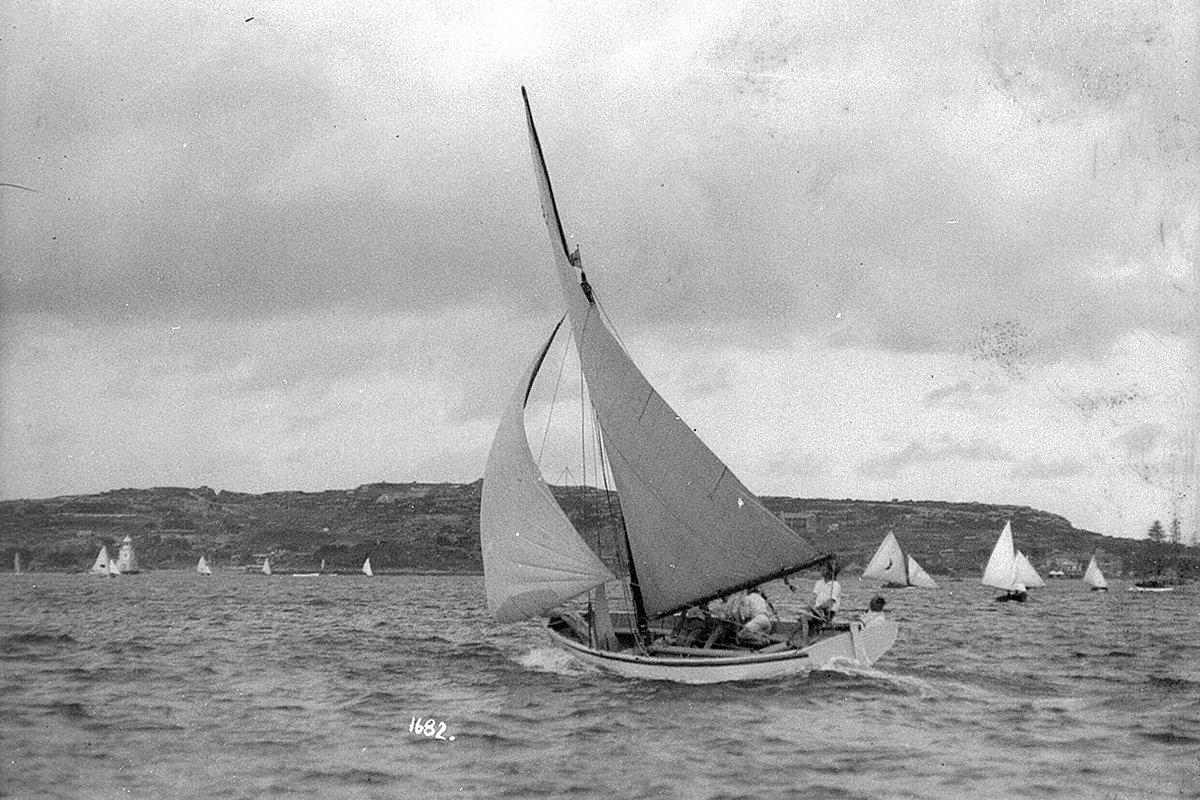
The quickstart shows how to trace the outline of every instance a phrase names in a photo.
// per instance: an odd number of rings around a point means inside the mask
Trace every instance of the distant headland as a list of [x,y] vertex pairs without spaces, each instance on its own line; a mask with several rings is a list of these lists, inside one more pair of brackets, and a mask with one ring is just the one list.
[[[191,568],[203,554],[216,569],[251,567],[269,556],[276,569],[314,569],[323,562],[330,571],[356,571],[368,555],[377,572],[480,573],[479,505],[482,480],[471,483],[374,483],[351,489],[314,492],[287,491],[259,494],[176,487],[113,490],[97,494],[0,502],[0,557],[10,563],[18,552],[25,569],[36,571],[85,571],[101,546],[113,547],[128,534],[133,538],[143,570]],[[1092,555],[1096,554],[1106,575],[1134,577],[1160,573],[1181,581],[1200,576],[1200,549],[1138,539],[1114,538],[1074,528],[1066,518],[1027,507],[911,500],[875,501],[762,497],[764,504],[821,550],[838,553],[842,564],[851,571],[863,567],[888,531],[894,531],[903,546],[935,575],[977,576],[1006,520],[1011,520],[1016,542],[1040,571],[1078,578]],[[615,551],[620,506],[615,494],[589,487],[561,486],[552,489],[567,514],[604,557]]]

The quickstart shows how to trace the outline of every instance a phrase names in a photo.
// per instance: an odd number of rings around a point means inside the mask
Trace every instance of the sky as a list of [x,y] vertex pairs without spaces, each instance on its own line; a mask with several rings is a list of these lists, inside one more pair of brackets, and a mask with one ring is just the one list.
[[[617,332],[650,381],[753,491],[776,496],[971,501],[1035,506],[1105,535],[1143,536],[1154,520],[1180,519],[1185,540],[1197,532],[1200,356],[1196,275],[1200,85],[1197,9],[1188,2],[699,2],[566,4],[561,2],[291,3],[250,0],[186,3],[3,1],[0,137],[0,499],[47,497],[125,487],[200,486],[250,492],[351,488],[367,482],[478,480],[503,405],[524,367],[562,313],[530,158],[519,87],[528,88],[565,226]],[[550,458],[542,467],[552,481],[569,467]]]

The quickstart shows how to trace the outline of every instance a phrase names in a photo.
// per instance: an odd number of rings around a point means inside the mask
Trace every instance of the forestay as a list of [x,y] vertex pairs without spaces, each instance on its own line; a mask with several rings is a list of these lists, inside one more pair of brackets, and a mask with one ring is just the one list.
[[578,252],[569,253],[526,97],[527,119],[544,216],[551,238],[554,257],[592,405],[600,422],[603,442],[619,495],[625,526],[646,613],[652,618],[801,568],[821,558],[816,550],[765,508],[650,385],[603,322],[580,267]]
[[516,389],[502,417],[486,465],[482,491],[480,527],[486,591],[490,611],[500,621],[515,621],[544,613],[571,598],[616,577],[587,546],[552,495],[529,448],[524,423],[524,409],[532,382],[550,344],[548,340]]

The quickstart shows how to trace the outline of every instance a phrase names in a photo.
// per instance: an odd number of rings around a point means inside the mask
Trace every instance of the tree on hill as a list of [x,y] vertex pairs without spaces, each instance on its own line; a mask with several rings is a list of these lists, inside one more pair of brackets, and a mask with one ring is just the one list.
[[1165,537],[1165,533],[1162,524],[1159,520],[1155,520],[1148,531],[1148,539],[1153,542],[1160,543],[1164,541]]
[[1170,540],[1172,543],[1179,544],[1182,542],[1182,536],[1181,523],[1178,517],[1173,517],[1170,523]]

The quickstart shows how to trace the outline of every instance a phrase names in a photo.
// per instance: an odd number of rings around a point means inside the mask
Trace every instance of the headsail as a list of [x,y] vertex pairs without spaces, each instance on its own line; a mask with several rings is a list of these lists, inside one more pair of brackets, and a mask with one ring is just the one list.
[[937,589],[936,583],[924,568],[910,555],[907,556],[908,568],[908,581],[909,585],[920,588],[931,589]]
[[602,321],[583,273],[577,252],[569,252],[526,95],[525,101],[534,165],[554,258],[593,408],[600,422],[603,442],[616,483],[638,581],[647,615],[657,616],[795,571],[822,559],[820,553],[763,506],[651,386]]
[[1092,556],[1082,580],[1087,585],[1096,589],[1107,589],[1108,585],[1099,567],[1095,556]]
[[1015,555],[1017,575],[1017,581],[1023,584],[1028,588],[1045,587],[1044,581],[1028,559],[1021,551],[1017,551]]
[[524,422],[524,411],[530,387],[553,338],[553,333],[519,384],[502,417],[486,465],[482,491],[480,527],[488,608],[499,621],[515,621],[542,613],[615,577],[587,546],[552,495],[529,448]]
[[863,577],[900,585],[906,585],[908,581],[905,558],[893,532],[889,532],[877,550],[871,561],[863,572]]
[[1014,547],[1010,522],[1007,522],[996,544],[993,549],[981,580],[981,584],[1008,591],[1012,590],[1018,582]]

